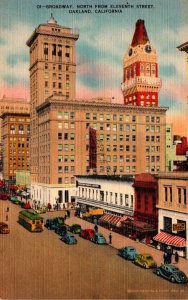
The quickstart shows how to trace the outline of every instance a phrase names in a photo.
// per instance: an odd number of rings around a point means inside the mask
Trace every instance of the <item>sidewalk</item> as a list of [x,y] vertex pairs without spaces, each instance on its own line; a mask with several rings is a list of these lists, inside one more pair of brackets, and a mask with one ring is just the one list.
[[[164,263],[163,262],[163,253],[162,251],[145,244],[138,242],[135,241],[115,232],[111,231],[112,235],[112,242],[111,246],[117,249],[120,248],[127,246],[131,246],[135,247],[139,254],[140,253],[148,253],[153,257],[157,264],[157,266],[159,266]],[[83,230],[84,229],[89,228],[94,228],[94,224],[74,216],[66,219],[66,223],[67,225],[71,225],[75,223],[81,225]],[[178,264],[173,264],[174,262],[174,254],[172,257],[172,263],[175,267],[176,266],[188,276],[188,260],[180,257],[179,260]],[[107,241],[108,241],[109,232],[111,232],[109,230],[103,227],[98,225],[99,231],[100,232],[104,235]]]

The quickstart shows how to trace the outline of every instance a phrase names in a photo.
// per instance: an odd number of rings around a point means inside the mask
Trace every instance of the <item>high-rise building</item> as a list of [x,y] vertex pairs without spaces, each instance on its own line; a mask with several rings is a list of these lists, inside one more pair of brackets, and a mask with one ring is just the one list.
[[30,114],[26,113],[13,113],[3,113],[1,117],[2,119],[2,131],[3,153],[3,178],[6,180],[16,180],[16,171],[21,170],[30,170],[30,155],[29,151],[30,129]]
[[30,78],[31,124],[31,178],[32,182],[38,182],[40,170],[39,169],[39,153],[38,149],[40,148],[38,128],[38,115],[36,111],[36,107],[44,103],[46,98],[53,94],[64,95],[67,100],[75,98],[75,81],[76,71],[75,48],[75,43],[79,36],[78,31],[70,28],[59,25],[52,15],[48,22],[44,24],[40,24],[34,31],[30,38],[28,39],[27,44],[30,48]]
[[150,106],[158,106],[158,93],[161,86],[161,81],[158,75],[158,66],[157,55],[155,50],[151,44],[149,40],[147,32],[145,27],[144,20],[139,20],[136,22],[136,26],[132,41],[124,57],[123,68],[123,78],[122,89],[124,100],[124,105]]
[[[1,117],[3,113],[11,113],[30,114],[30,105],[29,101],[23,98],[14,98],[6,97],[5,94],[1,100],[0,98],[0,115]],[[2,125],[2,118],[0,118],[0,172],[2,171],[3,165],[3,148],[2,133],[2,129],[1,131]]]
[[[156,173],[165,168],[165,143],[166,107],[125,105],[112,103],[112,98],[99,98],[84,100],[75,98],[75,42],[78,38],[78,34],[71,29],[58,25],[52,17],[46,24],[39,25],[27,43],[30,48],[31,61],[30,65],[31,79],[31,176],[31,198],[45,204],[58,202],[62,205],[71,200],[75,194],[75,175],[83,175],[96,173],[101,175],[106,174],[134,174],[144,172]],[[57,82],[62,83],[60,92],[53,90],[53,74],[61,75],[58,65],[62,65],[62,75]],[[60,63],[58,55],[54,55],[54,44],[57,40],[59,46],[62,40],[62,63]],[[68,98],[64,90],[66,83],[66,74],[70,75],[69,90],[73,90]],[[67,62],[67,48],[72,54]],[[66,67],[70,67],[73,73],[67,74]],[[66,47],[68,40],[70,49]]]

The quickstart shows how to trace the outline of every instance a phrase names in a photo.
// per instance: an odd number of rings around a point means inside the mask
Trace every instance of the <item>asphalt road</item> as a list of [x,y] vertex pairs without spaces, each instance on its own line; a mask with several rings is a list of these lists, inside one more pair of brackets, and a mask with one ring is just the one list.
[[[0,298],[3,299],[188,299],[188,285],[183,285],[173,284],[153,274],[151,270],[146,270],[139,267],[118,257],[115,249],[109,246],[99,246],[78,237],[78,244],[70,246],[63,243],[55,233],[46,229],[41,233],[31,233],[17,223],[18,213],[21,209],[17,206],[7,201],[0,201],[0,221],[5,221],[8,213],[8,222],[11,232],[9,235],[0,235]],[[64,212],[53,212],[42,215],[46,217],[58,215],[61,216]],[[8,205],[10,209],[9,213],[5,212]]]

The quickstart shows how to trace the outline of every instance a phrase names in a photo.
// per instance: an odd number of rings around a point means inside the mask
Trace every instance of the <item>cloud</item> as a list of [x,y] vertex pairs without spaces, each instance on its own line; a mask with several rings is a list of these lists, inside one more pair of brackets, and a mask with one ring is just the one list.
[[29,74],[28,70],[29,64],[29,50],[26,45],[26,41],[31,34],[34,29],[23,23],[19,22],[19,23],[15,24],[8,28],[3,28],[1,31],[1,40],[3,41],[0,45],[0,93],[5,94],[8,96],[13,94],[18,95],[18,91],[25,95],[28,94],[24,90],[28,88]]

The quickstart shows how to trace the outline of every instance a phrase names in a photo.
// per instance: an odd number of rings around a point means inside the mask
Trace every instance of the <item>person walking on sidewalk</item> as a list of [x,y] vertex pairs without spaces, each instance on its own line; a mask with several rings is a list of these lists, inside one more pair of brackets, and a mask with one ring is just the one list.
[[163,255],[164,264],[167,264],[167,255],[168,257],[166,250]]
[[112,244],[112,235],[110,231],[109,238],[109,244]]
[[175,263],[178,263],[179,261],[179,255],[177,251],[175,253]]

